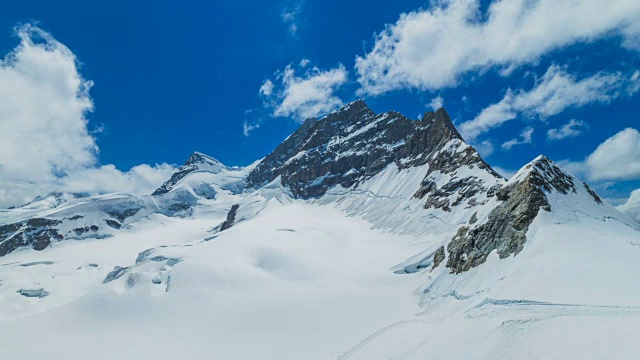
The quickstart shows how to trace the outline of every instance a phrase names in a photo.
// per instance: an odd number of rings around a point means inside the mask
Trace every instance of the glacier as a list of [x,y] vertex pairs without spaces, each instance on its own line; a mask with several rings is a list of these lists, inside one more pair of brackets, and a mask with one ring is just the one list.
[[590,187],[544,156],[534,159],[510,179],[501,178],[462,138],[443,109],[425,115],[420,122],[393,112],[375,114],[360,100],[320,119],[310,119],[269,155],[246,167],[230,167],[197,151],[154,194],[49,194],[19,208],[0,210],[0,346],[8,358],[37,359],[44,357],[72,359],[172,359],[181,356],[221,359],[422,359],[433,357],[452,359],[633,359],[640,350],[640,288],[635,286],[640,269],[640,225],[601,199]]

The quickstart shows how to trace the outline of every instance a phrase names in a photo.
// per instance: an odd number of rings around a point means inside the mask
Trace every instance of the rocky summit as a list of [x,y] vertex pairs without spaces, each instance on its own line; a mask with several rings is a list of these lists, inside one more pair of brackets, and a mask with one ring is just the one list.
[[[36,359],[58,353],[73,359],[85,358],[82,345],[105,350],[94,354],[99,359],[123,358],[117,346],[103,347],[104,338],[122,337],[120,343],[140,340],[146,358],[170,359],[184,352],[167,353],[162,345],[170,343],[196,357],[299,359],[419,359],[448,356],[460,343],[473,344],[473,352],[460,354],[459,358],[512,358],[560,340],[594,351],[612,343],[639,348],[610,333],[620,328],[626,335],[640,328],[640,292],[632,285],[639,270],[640,227],[601,198],[592,188],[543,155],[531,161],[509,179],[502,178],[462,137],[443,108],[426,114],[418,121],[393,111],[377,114],[359,99],[320,119],[310,118],[264,158],[246,167],[227,166],[210,156],[195,151],[153,194],[84,194],[50,193],[20,207],[0,211],[0,346]],[[38,347],[16,346],[24,338],[38,339]],[[68,347],[69,339],[82,339],[79,346]],[[61,333],[48,330],[67,323]],[[592,329],[586,336],[575,329]],[[292,342],[304,345],[292,350]],[[546,358],[541,352],[532,358]]]
[[[392,163],[400,169],[430,164],[433,171],[452,172],[460,165],[476,165],[491,172],[495,177],[500,177],[477,154],[474,149],[466,145],[443,108],[434,113],[425,113],[422,121],[411,120],[399,113],[391,111],[376,115],[361,99],[327,116],[320,121],[312,118],[305,121],[302,126],[266,157],[249,173],[247,179],[249,186],[258,187],[279,178],[282,184],[288,187],[295,196],[306,198],[323,196],[329,188],[339,185],[347,189],[367,180]],[[419,189],[415,196],[422,197],[430,191]],[[430,187],[430,182],[423,187]]]

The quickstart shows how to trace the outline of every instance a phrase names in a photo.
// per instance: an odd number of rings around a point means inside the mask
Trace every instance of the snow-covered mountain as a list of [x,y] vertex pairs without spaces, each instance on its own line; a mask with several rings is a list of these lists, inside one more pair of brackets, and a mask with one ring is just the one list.
[[309,119],[270,154],[246,168],[230,167],[196,151],[178,171],[151,195],[114,194],[91,196],[52,194],[21,207],[0,212],[0,344],[8,357],[26,359],[43,357],[115,359],[172,358],[185,355],[221,359],[423,359],[431,356],[452,359],[577,358],[633,358],[640,348],[635,340],[640,334],[640,290],[634,285],[640,270],[640,230],[637,224],[601,199],[590,187],[544,156],[534,159],[509,180],[498,175],[458,133],[444,109],[426,113],[420,122],[394,112],[376,114],[362,101],[356,101],[321,119]]

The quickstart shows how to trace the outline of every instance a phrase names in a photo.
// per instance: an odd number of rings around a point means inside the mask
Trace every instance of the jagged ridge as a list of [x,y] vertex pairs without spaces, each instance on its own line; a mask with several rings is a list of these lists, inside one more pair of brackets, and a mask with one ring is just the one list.
[[[490,211],[485,222],[474,225],[475,219],[467,226],[462,227],[447,246],[448,254],[447,267],[456,273],[466,271],[485,262],[488,256],[495,249],[500,258],[504,258],[512,254],[517,254],[522,250],[527,239],[526,234],[531,224],[541,210],[549,212],[552,208],[547,195],[554,191],[564,195],[577,192],[577,179],[563,171],[560,167],[545,156],[541,155],[518,172],[506,186],[497,191],[497,199],[502,202]],[[601,200],[587,185],[583,183],[586,190],[592,197],[596,204],[602,204]]]
[[[411,120],[396,112],[374,113],[362,100],[358,100],[327,116],[321,120],[309,119],[250,172],[247,179],[249,186],[259,187],[279,177],[282,184],[288,187],[295,196],[303,198],[323,196],[329,188],[339,185],[345,188],[355,186],[373,176],[393,162],[400,169],[423,165],[428,163],[433,165],[428,175],[436,171],[451,172],[462,165],[475,165],[499,177],[477,154],[473,148],[466,145],[444,109],[426,113],[422,121]],[[434,188],[427,180],[422,189],[417,190],[416,196],[422,198]],[[483,188],[479,185],[467,195],[472,196]],[[448,152],[442,150],[453,141],[454,142]],[[448,195],[443,192],[440,197]]]

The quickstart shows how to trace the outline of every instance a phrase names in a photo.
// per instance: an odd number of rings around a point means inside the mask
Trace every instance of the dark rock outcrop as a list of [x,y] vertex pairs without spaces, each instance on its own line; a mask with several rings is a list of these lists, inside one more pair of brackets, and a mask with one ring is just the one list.
[[116,219],[120,222],[122,222],[129,217],[133,216],[140,211],[143,207],[142,205],[134,203],[124,203],[120,208],[116,209],[106,209],[104,210],[107,214]]
[[[501,176],[482,160],[479,155],[473,147],[469,146],[460,151],[442,151],[435,154],[429,163],[429,169],[414,197],[421,199],[426,197],[424,208],[439,208],[449,212],[452,206],[456,206],[465,200],[472,199],[480,193],[486,193],[491,197],[500,186],[488,190],[483,180],[473,176],[461,178],[454,177],[448,182],[439,188],[434,179],[430,176],[436,172],[444,174],[452,174],[462,166],[476,167],[485,170],[495,177],[500,178]],[[451,203],[450,196],[457,193],[456,199]]]
[[49,246],[52,241],[59,241],[64,238],[55,226],[60,224],[61,220],[57,220],[42,218],[33,218],[28,220],[16,223],[0,226],[0,256],[3,256],[19,248],[26,247],[30,247],[36,250],[42,250]]
[[438,267],[445,259],[446,255],[445,252],[445,248],[446,247],[442,246],[435,252],[433,260],[433,265],[432,269],[434,269]]
[[74,233],[78,236],[80,236],[86,233],[93,232],[95,232],[99,230],[99,227],[96,225],[90,225],[92,226],[87,226],[74,229],[73,230]]
[[122,225],[117,221],[109,219],[106,219],[105,222],[107,225],[115,229],[120,229]]
[[[295,132],[254,168],[248,176],[248,186],[259,187],[279,177],[295,196],[303,198],[321,197],[329,188],[338,185],[348,188],[368,179],[394,162],[399,169],[433,163],[433,171],[458,168],[461,164],[476,164],[493,172],[471,147],[462,152],[453,154],[440,152],[451,140],[458,139],[462,144],[462,138],[454,126],[445,110],[441,109],[434,113],[426,113],[422,121],[411,120],[396,112],[374,113],[362,100],[358,100],[327,116],[321,120],[309,119]],[[482,187],[471,184],[457,184],[456,189],[463,187],[468,191],[463,197],[476,193]],[[431,184],[425,184],[425,188],[420,190],[418,197],[422,197],[433,189]],[[447,205],[438,203],[441,208]]]
[[586,190],[593,198],[595,202],[599,204],[603,204],[603,202],[601,198],[585,183],[584,182],[584,186]]
[[228,229],[232,227],[235,221],[238,209],[239,209],[239,204],[234,204],[228,213],[226,219],[220,226],[220,231],[223,231]]
[[503,202],[489,213],[487,221],[475,227],[469,226],[462,227],[447,246],[449,254],[447,265],[453,273],[458,273],[466,271],[485,262],[488,255],[495,250],[500,258],[504,258],[512,254],[517,254],[523,249],[528,229],[540,210],[551,211],[551,206],[545,194],[554,191],[564,194],[571,192],[576,192],[576,187],[572,178],[546,157],[540,157],[525,167],[529,171],[520,180],[497,191],[497,198]]

